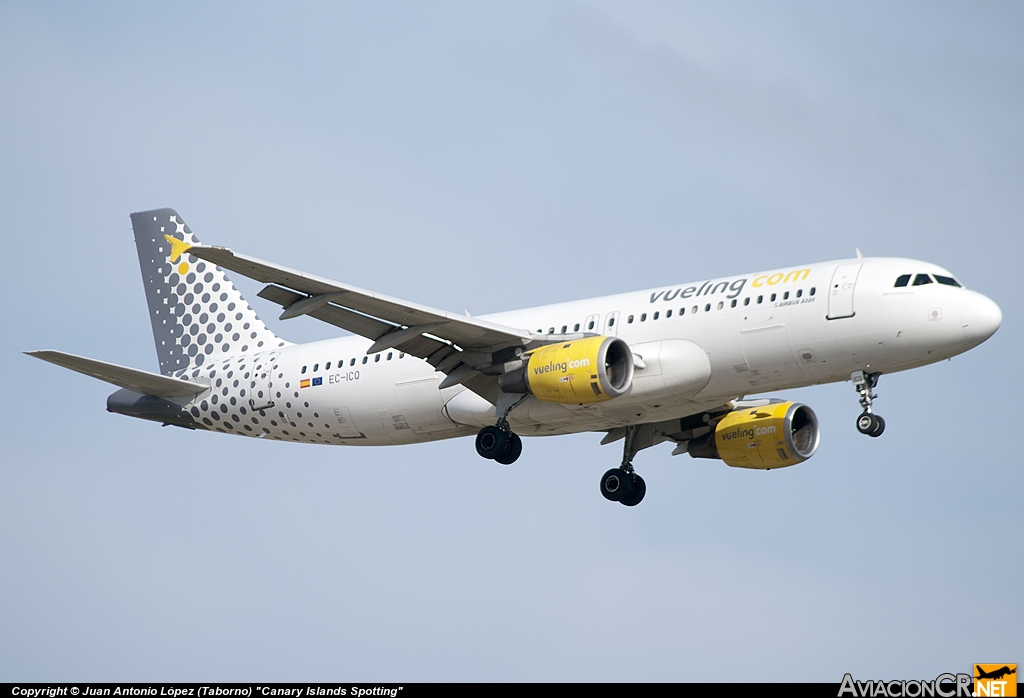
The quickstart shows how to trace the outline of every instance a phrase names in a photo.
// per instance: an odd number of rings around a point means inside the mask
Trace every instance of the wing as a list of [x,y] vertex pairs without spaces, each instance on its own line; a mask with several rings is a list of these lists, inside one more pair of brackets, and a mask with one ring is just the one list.
[[52,350],[24,352],[29,355],[71,370],[93,377],[140,394],[167,398],[172,397],[182,397],[195,395],[209,389],[208,385],[162,375]]
[[440,387],[463,384],[492,403],[497,401],[497,375],[505,371],[505,362],[516,361],[523,351],[533,345],[553,340],[534,336],[527,331],[420,305],[315,276],[236,253],[226,248],[213,246],[195,246],[187,249],[187,253],[267,285],[258,295],[283,307],[282,319],[307,315],[373,340],[367,354],[392,348],[426,360],[439,371],[448,375]]

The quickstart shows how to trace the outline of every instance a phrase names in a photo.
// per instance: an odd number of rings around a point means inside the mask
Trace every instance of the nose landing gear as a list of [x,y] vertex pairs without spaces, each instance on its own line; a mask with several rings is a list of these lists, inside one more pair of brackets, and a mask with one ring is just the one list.
[[851,373],[851,379],[859,395],[859,401],[863,409],[862,413],[858,416],[856,424],[858,431],[872,437],[879,437],[885,429],[885,422],[881,417],[872,413],[873,399],[878,397],[873,391],[881,374],[877,373],[868,373],[858,370]]
[[637,433],[641,425],[627,426],[624,441],[624,452],[622,464],[619,468],[614,468],[608,471],[602,476],[600,486],[602,495],[610,501],[614,501],[630,507],[638,505],[643,499],[646,493],[646,484],[642,477],[635,473],[631,462],[638,450],[635,445]]

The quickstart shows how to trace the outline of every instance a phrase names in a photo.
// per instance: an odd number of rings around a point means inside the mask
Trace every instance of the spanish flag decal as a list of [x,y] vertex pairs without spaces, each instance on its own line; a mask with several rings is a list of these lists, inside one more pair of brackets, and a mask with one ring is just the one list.
[[310,387],[310,379],[301,379],[300,382],[300,388],[306,388]]

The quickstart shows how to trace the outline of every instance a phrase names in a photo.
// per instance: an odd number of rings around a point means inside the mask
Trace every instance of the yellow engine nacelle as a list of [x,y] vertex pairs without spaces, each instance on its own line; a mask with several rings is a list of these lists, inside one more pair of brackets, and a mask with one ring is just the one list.
[[816,416],[808,406],[791,402],[780,402],[757,407],[737,409],[730,412],[716,424],[712,432],[689,441],[688,452],[695,458],[719,458],[730,466],[761,469],[769,469],[790,466],[805,461],[813,455],[819,443],[820,434]]
[[529,353],[525,366],[499,377],[499,384],[504,392],[533,394],[541,401],[564,404],[588,404],[608,400],[623,394],[629,389],[633,376],[633,357],[628,345],[619,338],[599,336],[543,346]]

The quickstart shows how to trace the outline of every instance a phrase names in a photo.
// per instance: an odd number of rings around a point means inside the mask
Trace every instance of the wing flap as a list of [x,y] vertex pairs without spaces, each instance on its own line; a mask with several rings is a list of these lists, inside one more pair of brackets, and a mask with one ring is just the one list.
[[[374,319],[390,328],[437,325],[430,333],[464,348],[491,349],[525,345],[533,339],[529,332],[475,318],[459,315],[379,294],[349,285],[325,279],[236,253],[224,247],[196,246],[189,249],[189,254],[257,281],[282,287],[304,297],[310,297],[331,294],[331,301],[310,313],[315,317],[326,308],[337,306]],[[356,333],[374,340],[379,338],[368,325]],[[358,325],[351,317],[342,316],[335,319]],[[270,291],[276,297],[284,299],[279,291]],[[291,303],[302,300],[296,297]]]
[[[309,316],[358,335],[372,339],[376,339],[392,331],[397,330],[399,326],[389,323],[327,303],[326,303],[309,312]],[[259,292],[258,296],[286,308],[309,297],[277,285],[268,285]]]
[[25,351],[29,355],[65,368],[93,377],[140,394],[166,398],[192,396],[207,390],[209,386],[202,384],[127,367],[53,350]]

